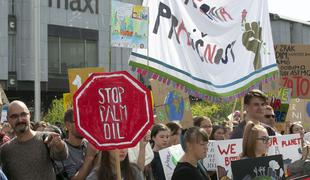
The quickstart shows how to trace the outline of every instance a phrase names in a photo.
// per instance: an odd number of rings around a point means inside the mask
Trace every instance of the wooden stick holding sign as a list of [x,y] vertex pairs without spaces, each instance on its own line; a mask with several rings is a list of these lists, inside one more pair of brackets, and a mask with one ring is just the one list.
[[[116,150],[113,152],[115,159],[115,170],[118,180],[121,180],[121,175],[119,155],[119,149],[129,148],[137,145],[151,127],[153,123],[153,115],[150,92],[145,86],[126,71],[118,71],[120,72],[102,73],[93,73],[74,94],[74,101],[73,106],[75,125],[80,133],[92,144],[99,150],[105,151]],[[139,112],[138,117],[136,112]]]
[[242,97],[241,99],[240,97],[241,104],[240,111],[241,121],[244,120],[244,97]]
[[113,158],[114,156],[115,164],[114,162],[115,168],[116,177],[117,179],[115,180],[121,180],[121,173],[120,164],[119,151],[120,150],[116,149],[112,151],[111,151]]

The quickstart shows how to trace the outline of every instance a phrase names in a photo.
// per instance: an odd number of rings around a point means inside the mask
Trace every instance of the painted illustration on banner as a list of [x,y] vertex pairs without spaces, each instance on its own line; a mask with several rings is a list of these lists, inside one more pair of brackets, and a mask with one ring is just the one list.
[[68,73],[69,87],[71,95],[73,96],[74,94],[81,86],[92,73],[99,72],[104,72],[104,68],[102,67],[89,67],[85,68],[72,68],[68,69]]
[[275,155],[273,156],[267,156],[263,157],[253,158],[244,159],[232,162],[232,165],[233,179],[240,180],[284,180],[285,178],[283,164],[282,155]]
[[172,121],[180,123],[183,127],[191,127],[192,125],[192,114],[190,108],[189,95],[180,90],[172,87],[173,86],[168,86],[156,80],[150,80],[150,82],[154,99],[154,105],[155,109],[154,114],[156,115],[155,120],[155,122],[159,123],[163,123],[165,124]]
[[148,8],[118,1],[113,0],[112,3],[111,29],[111,45],[115,47],[139,48],[143,49],[147,47],[148,39],[147,41],[148,33]]
[[254,88],[259,82],[269,79],[275,75],[278,69],[275,58],[267,2],[257,0],[249,1],[235,1],[232,3],[228,0],[210,2],[205,0],[193,1],[157,0],[145,0],[143,5],[149,7],[149,46],[148,50],[137,49],[133,50],[130,57],[129,64],[138,73],[144,70],[157,75],[163,79],[167,79],[180,86],[185,91],[191,95],[216,102],[229,101],[242,96],[247,91]]

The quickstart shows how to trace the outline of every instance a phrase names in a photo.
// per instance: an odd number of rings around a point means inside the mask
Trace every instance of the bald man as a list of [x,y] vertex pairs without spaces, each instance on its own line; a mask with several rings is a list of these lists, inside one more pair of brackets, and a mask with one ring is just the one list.
[[55,133],[45,132],[37,132],[30,129],[30,112],[24,102],[15,100],[9,104],[7,118],[16,135],[12,140],[4,144],[1,148],[0,154],[2,167],[4,172],[9,179],[22,180],[20,179],[42,180],[42,179],[49,180],[55,180],[56,178],[53,167],[52,160],[63,160],[67,158],[68,154],[68,149],[64,141],[62,141],[59,135]]

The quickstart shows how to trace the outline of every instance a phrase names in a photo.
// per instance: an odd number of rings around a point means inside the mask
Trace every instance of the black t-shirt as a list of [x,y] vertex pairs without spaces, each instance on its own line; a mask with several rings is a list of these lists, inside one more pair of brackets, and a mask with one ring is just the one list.
[[154,158],[151,163],[152,171],[153,175],[155,180],[166,180],[163,168],[160,157],[159,152],[154,152]]
[[204,179],[199,170],[195,167],[189,163],[187,162],[179,162],[176,167],[175,169],[171,180],[204,180]]

